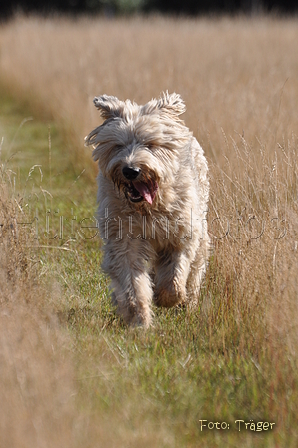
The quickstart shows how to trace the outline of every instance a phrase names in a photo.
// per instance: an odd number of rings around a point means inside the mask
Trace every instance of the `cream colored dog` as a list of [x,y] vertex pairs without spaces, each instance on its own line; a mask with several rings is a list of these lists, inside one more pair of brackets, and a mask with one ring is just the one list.
[[180,303],[195,302],[198,296],[208,257],[209,239],[207,232],[206,218],[209,188],[207,163],[202,149],[192,134],[179,117],[186,109],[180,95],[166,93],[142,106],[128,100],[120,101],[116,97],[104,95],[95,98],[94,102],[105,121],[86,137],[86,144],[94,146],[93,157],[99,162],[98,191],[98,218],[101,236],[105,242],[103,268],[110,277],[113,301],[124,320],[133,325],[149,326],[152,320],[152,302],[158,306],[171,307]]

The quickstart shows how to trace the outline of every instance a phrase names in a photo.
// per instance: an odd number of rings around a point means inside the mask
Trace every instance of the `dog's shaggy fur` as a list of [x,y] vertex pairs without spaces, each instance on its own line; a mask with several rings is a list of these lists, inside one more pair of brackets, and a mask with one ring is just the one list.
[[206,216],[209,191],[208,169],[203,150],[179,116],[186,111],[180,95],[166,93],[142,106],[127,100],[123,102],[112,96],[103,95],[93,100],[105,121],[86,137],[86,144],[94,147],[93,156],[99,163],[98,218],[101,236],[105,240],[103,270],[110,275],[113,301],[124,320],[133,325],[149,326],[152,320],[151,302],[159,306],[170,307],[182,303],[194,302],[198,296],[202,279],[205,272],[209,245],[209,238],[207,233]]

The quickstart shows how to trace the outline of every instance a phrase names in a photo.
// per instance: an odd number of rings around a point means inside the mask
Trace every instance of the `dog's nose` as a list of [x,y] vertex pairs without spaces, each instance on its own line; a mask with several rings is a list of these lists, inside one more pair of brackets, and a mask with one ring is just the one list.
[[129,180],[133,180],[136,179],[139,174],[141,170],[140,168],[133,168],[126,166],[122,169],[122,172],[125,178]]

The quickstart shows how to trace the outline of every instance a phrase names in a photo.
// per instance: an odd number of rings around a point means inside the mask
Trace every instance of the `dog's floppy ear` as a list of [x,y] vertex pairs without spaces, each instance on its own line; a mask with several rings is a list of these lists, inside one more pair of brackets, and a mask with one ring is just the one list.
[[142,108],[142,112],[144,115],[152,113],[155,110],[161,110],[172,115],[178,116],[182,114],[186,111],[186,107],[184,102],[179,94],[174,93],[170,94],[169,95],[168,91],[162,93],[159,99],[153,99],[146,104]]
[[122,116],[125,104],[116,97],[112,96],[109,96],[105,94],[101,96],[95,97],[93,101],[98,110],[100,111],[101,115],[104,119],[108,119]]

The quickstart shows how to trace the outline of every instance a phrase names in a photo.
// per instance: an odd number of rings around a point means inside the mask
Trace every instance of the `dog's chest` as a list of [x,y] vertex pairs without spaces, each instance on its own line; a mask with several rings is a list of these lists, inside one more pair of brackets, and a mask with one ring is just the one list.
[[192,238],[193,227],[192,222],[192,216],[182,216],[178,214],[162,213],[157,214],[143,215],[137,214],[130,216],[130,221],[128,227],[128,233],[134,238],[139,238],[148,241],[155,251],[155,252],[159,252],[170,246],[178,248],[184,245],[186,241]]

